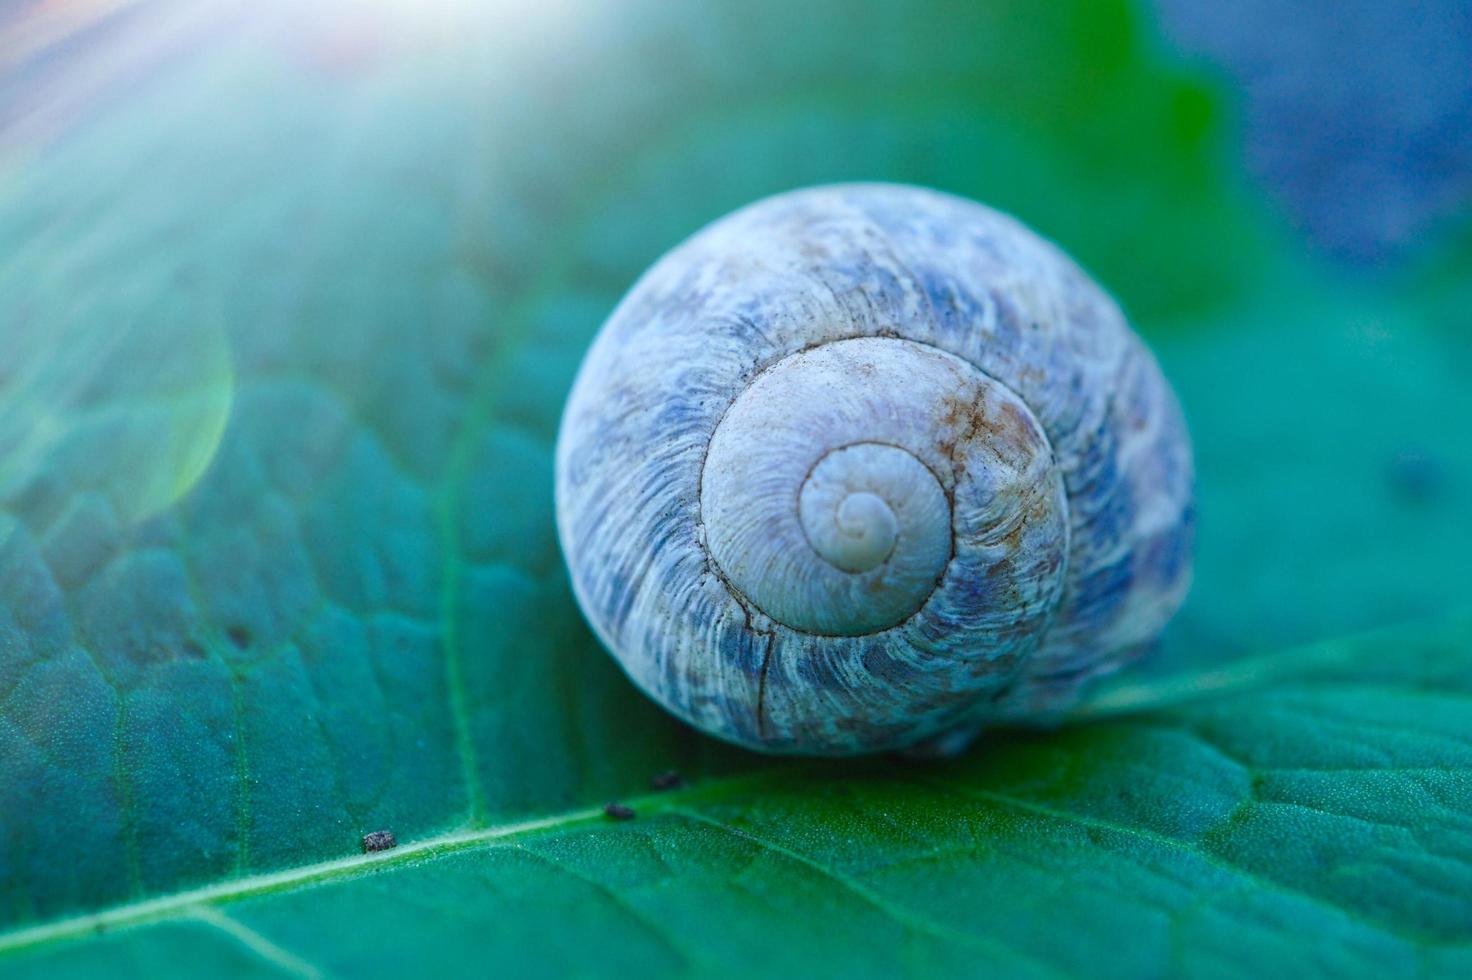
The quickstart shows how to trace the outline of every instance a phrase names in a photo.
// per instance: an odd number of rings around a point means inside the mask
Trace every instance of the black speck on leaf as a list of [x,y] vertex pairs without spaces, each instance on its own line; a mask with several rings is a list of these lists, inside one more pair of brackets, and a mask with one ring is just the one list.
[[612,819],[621,821],[633,819],[635,815],[634,809],[622,803],[609,803],[604,808],[605,815]]
[[397,846],[397,840],[393,833],[387,830],[372,831],[362,837],[362,848],[364,853],[369,853],[391,849]]
[[686,785],[684,778],[677,770],[667,770],[654,776],[651,781],[651,785],[655,790],[664,791],[682,788]]

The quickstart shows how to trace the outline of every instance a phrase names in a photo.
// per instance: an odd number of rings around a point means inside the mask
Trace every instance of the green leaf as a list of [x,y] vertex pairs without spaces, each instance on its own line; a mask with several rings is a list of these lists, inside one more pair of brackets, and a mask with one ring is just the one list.
[[[1296,262],[1227,169],[1215,95],[1162,60],[1124,2],[608,4],[569,0],[516,11],[260,10],[238,18],[187,5],[144,6],[69,55],[68,72],[28,74],[19,124],[0,136],[0,972],[99,968],[125,949],[139,970],[448,967],[517,956],[524,965],[720,969],[738,952],[751,964],[1097,972],[1106,953],[1122,964],[1274,968],[1363,948],[1365,965],[1418,954],[1428,974],[1451,967],[1468,937],[1448,925],[1466,856],[1465,710],[1466,630],[1447,630],[1399,675],[1333,642],[1305,665],[1339,680],[1040,737],[999,737],[951,768],[781,768],[698,738],[640,697],[588,634],[569,595],[552,527],[551,450],[561,403],[583,349],[622,292],[653,258],[707,221],[762,195],[821,181],[880,178],[928,184],[1010,209],[1089,265],[1156,345],[1188,408],[1201,466],[1202,535],[1197,590],[1152,670],[1122,679],[1099,705],[1144,706],[1245,673],[1233,656],[1444,613],[1457,605],[1472,538],[1472,402],[1454,272],[1394,295],[1341,283]],[[1335,761],[1443,773],[1321,774],[1325,785],[1272,783],[1290,803],[1370,807],[1332,824],[1274,809],[1205,835],[1207,817],[1251,798],[1251,771],[1324,767]],[[689,793],[642,801],[634,824],[605,827],[584,808],[644,792],[651,774],[674,766],[699,782]],[[1408,493],[1394,466],[1410,450],[1434,461],[1430,491]],[[362,833],[389,828],[405,845],[384,857],[353,857]],[[1259,947],[1221,951],[1224,922],[1262,934]],[[1342,948],[1302,940],[1322,927],[1346,938]]]
[[59,977],[127,963],[141,977],[186,960],[196,967],[334,976],[458,972],[477,962],[516,976],[693,972],[705,975],[925,976],[973,972],[1027,977],[1260,976],[1288,970],[1311,976],[1461,975],[1472,960],[1472,620],[1390,632],[1289,653],[1304,661],[1367,665],[1373,678],[1289,682],[1052,735],[999,739],[962,762],[781,767],[634,801],[635,820],[613,824],[597,808],[427,839],[390,851],[241,879],[0,938],[17,975]]
[[[1156,666],[1177,671],[1184,664],[1426,617],[1466,605],[1465,558],[1472,550],[1472,444],[1464,421],[1472,417],[1472,360],[1464,356],[1464,340],[1431,329],[1413,305],[1345,282],[1269,282],[1265,294],[1224,316],[1200,322],[1196,333],[1168,332],[1157,342],[1164,368],[1184,401],[1197,457],[1201,519],[1194,591]],[[1422,465],[1424,476],[1401,471],[1408,461]]]

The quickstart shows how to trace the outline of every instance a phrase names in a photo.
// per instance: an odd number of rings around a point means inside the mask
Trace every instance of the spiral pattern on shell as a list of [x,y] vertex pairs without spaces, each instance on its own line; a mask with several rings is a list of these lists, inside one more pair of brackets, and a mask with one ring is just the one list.
[[1185,596],[1194,523],[1189,443],[1178,406],[1156,363],[1109,298],[1061,252],[1004,214],[936,191],[892,185],[845,185],[796,191],[758,202],[711,225],[661,259],[631,290],[601,331],[582,366],[564,414],[557,452],[557,513],[560,536],[579,603],[600,637],[638,685],[673,712],[708,733],[764,751],[835,755],[916,746],[953,751],[990,723],[1049,720],[1075,702],[1083,684],[1146,650]]

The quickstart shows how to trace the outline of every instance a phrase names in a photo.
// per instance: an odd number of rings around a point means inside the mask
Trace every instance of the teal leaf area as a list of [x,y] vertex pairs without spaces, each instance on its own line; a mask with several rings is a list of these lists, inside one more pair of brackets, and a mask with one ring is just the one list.
[[[1456,228],[1412,270],[1368,279],[1310,258],[1237,164],[1231,99],[1210,74],[1169,54],[1145,13],[1127,2],[599,2],[101,3],[81,28],[47,8],[0,21],[0,750],[0,976],[516,976],[1459,977],[1472,975],[1472,406],[1472,250]],[[626,288],[663,251],[734,206],[804,184],[857,179],[921,183],[1000,206],[1059,243],[1117,296],[1181,395],[1197,449],[1201,526],[1193,595],[1151,662],[1111,680],[1057,731],[996,732],[957,761],[807,762],[759,758],[705,739],[662,713],[625,679],[577,614],[553,530],[552,451],[560,409],[584,349]],[[365,855],[361,837],[383,829],[399,846]],[[684,784],[656,792],[650,779],[671,769]]]

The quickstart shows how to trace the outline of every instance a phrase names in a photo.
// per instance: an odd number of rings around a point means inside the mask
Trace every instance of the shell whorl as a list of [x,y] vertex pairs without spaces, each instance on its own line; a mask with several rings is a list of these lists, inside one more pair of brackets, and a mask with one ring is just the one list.
[[761,201],[706,228],[656,264],[621,302],[586,357],[565,412],[558,447],[558,523],[579,602],[602,639],[637,683],[669,709],[711,734],[768,751],[841,754],[909,746],[1002,720],[1035,718],[1069,705],[1084,681],[1135,656],[1158,632],[1185,594],[1192,526],[1190,451],[1178,408],[1157,367],[1108,298],[1060,252],[1010,219],[975,203],[912,187],[855,185],[804,190]]
[[901,338],[856,338],[828,343],[780,360],[757,378],[738,396],[715,430],[701,477],[701,516],[708,552],[730,585],[756,609],[788,629],[810,634],[855,637],[900,627],[918,647],[934,634],[967,656],[1003,659],[1015,655],[998,636],[1010,621],[1033,634],[1056,600],[1065,559],[1066,503],[1048,442],[1022,401],[953,355]]

